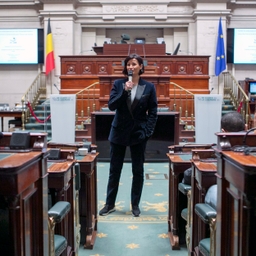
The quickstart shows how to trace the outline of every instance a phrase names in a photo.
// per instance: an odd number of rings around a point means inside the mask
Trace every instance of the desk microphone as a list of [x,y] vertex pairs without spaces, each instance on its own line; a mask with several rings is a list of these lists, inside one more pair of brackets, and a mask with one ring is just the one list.
[[132,80],[133,72],[134,71],[130,70],[128,72],[128,81],[131,82]]

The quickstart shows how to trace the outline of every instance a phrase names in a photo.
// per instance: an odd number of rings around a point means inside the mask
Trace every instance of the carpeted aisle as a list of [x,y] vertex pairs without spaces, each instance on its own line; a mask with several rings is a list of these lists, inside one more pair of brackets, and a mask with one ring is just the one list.
[[[99,215],[98,229],[97,238],[93,250],[88,250],[81,247],[79,251],[79,256],[132,256],[136,255],[143,256],[184,256],[188,254],[185,245],[178,251],[172,251],[168,236],[168,226],[167,222],[168,208],[168,162],[164,163],[149,163],[145,164],[145,176],[143,193],[140,205],[141,211],[141,216],[136,218],[131,215],[130,200],[131,178],[131,163],[125,163],[123,168],[116,205],[116,211],[104,217]],[[101,209],[105,203],[106,191],[108,177],[109,163],[98,162],[98,208]]]

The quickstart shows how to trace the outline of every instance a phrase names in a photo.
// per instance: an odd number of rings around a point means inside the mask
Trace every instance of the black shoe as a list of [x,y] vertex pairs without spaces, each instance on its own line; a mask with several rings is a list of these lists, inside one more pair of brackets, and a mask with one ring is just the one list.
[[139,207],[137,206],[132,206],[132,215],[135,217],[139,217],[141,212],[140,211]]
[[112,206],[106,205],[100,210],[99,215],[104,216],[108,215],[110,213],[115,211],[115,206]]

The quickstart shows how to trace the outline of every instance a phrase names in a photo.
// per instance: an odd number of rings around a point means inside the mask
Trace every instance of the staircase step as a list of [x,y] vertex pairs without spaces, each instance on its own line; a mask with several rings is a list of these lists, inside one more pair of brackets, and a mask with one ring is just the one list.
[[46,111],[50,111],[50,105],[44,105],[40,104],[42,105],[37,105],[35,106],[35,110],[33,111],[41,111],[39,110]]
[[232,105],[222,105],[222,110],[233,110],[236,108]]
[[51,114],[51,113],[48,109],[47,111],[43,110],[34,110],[33,112],[37,115],[43,116],[47,116]]
[[49,123],[44,124],[36,123],[26,123],[25,125],[25,129],[28,130],[47,130],[47,131],[51,130],[51,124]]
[[88,129],[80,130],[76,129],[75,131],[75,135],[78,136],[86,136],[90,135]]
[[91,142],[91,136],[75,136],[75,141],[78,142],[83,142],[86,138],[86,142],[87,141]]
[[228,98],[224,98],[223,101],[224,103],[228,103],[232,102],[232,100]]
[[193,130],[181,130],[180,132],[180,136],[192,137],[195,136],[195,131]]
[[[31,116],[32,117],[29,117],[26,123],[40,123],[36,120],[38,119],[41,121],[43,121],[47,119],[44,117],[39,116],[41,117],[37,117],[37,119],[35,117]],[[48,119],[46,123],[51,124],[51,119]]]
[[195,138],[193,137],[180,137],[179,142],[187,143],[190,142],[195,142]]

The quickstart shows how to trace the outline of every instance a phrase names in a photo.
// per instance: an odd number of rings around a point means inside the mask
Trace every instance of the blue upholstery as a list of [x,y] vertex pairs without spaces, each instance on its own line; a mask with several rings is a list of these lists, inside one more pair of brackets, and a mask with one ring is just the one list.
[[67,246],[67,242],[66,238],[60,235],[54,235],[54,239],[55,251],[55,256],[57,256],[61,255],[61,253],[65,250]]
[[73,166],[75,166],[75,176],[76,174],[75,179],[75,190],[80,190],[81,186],[80,170],[80,165],[81,164],[77,163]]
[[214,185],[213,185],[208,189],[205,199],[205,203],[209,205],[213,208],[216,209],[217,207],[217,184]]
[[187,195],[188,191],[192,190],[191,189],[191,185],[190,185],[183,183],[179,183],[178,186],[179,191],[183,193],[185,195]]
[[55,222],[57,223],[61,222],[61,221],[66,215],[69,212],[71,208],[71,206],[69,202],[59,201],[48,211],[48,215],[49,217],[53,217]]
[[199,250],[202,255],[207,256],[214,255],[215,251],[215,224],[217,213],[216,208],[217,210],[217,185],[212,185],[208,190],[205,197],[205,203],[200,203],[195,205],[195,213],[201,218],[204,223],[209,224],[210,224],[211,230],[211,237],[209,238],[205,238],[200,241],[198,246]]
[[157,111],[160,112],[168,112],[169,110],[169,108],[167,107],[161,107],[157,108]]
[[49,255],[54,256],[52,255],[59,256],[64,252],[67,247],[67,240],[64,236],[56,234],[52,234],[51,232],[54,231],[55,224],[61,222],[71,209],[71,206],[69,202],[62,201],[58,201],[53,207],[52,206],[48,212],[48,215],[51,220],[50,231],[49,238],[50,236],[50,244]]
[[187,221],[188,214],[188,210],[189,209],[185,208],[181,211],[181,217],[185,220]]
[[199,243],[199,251],[205,256],[210,256],[210,238],[204,238],[206,239],[202,239]]

